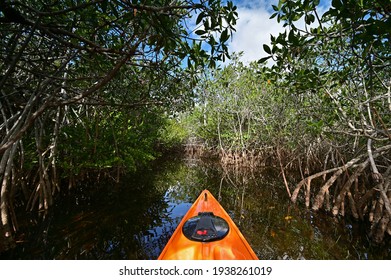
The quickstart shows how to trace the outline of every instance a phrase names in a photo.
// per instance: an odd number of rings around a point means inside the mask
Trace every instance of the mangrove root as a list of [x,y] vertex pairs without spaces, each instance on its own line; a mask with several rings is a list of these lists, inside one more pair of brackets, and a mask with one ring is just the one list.
[[[386,234],[391,232],[391,171],[391,165],[382,173],[380,173],[375,163],[375,159],[383,155],[391,149],[391,145],[384,146],[376,150],[372,151],[369,140],[368,149],[368,154],[363,154],[338,167],[328,169],[308,176],[302,179],[296,186],[291,197],[291,202],[296,203],[301,189],[304,189],[305,199],[305,203],[307,207],[311,207],[311,192],[314,192],[314,184],[310,185],[312,181],[318,178],[322,178],[326,180],[315,194],[312,200],[312,209],[316,211],[323,208],[327,211],[331,210],[333,216],[339,215],[343,216],[349,213],[353,218],[364,220],[366,216],[371,224],[371,236],[375,242],[381,242]],[[330,195],[330,188],[334,187],[333,196]],[[368,168],[372,175],[368,176]]]

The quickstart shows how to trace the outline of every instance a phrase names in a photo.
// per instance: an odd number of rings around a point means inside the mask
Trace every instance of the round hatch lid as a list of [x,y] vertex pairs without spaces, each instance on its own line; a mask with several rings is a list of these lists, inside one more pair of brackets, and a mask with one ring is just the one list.
[[199,212],[198,215],[187,220],[183,226],[182,231],[185,236],[189,239],[194,241],[205,242],[220,240],[224,238],[228,234],[229,230],[229,226],[227,222],[222,218],[213,214],[213,212]]

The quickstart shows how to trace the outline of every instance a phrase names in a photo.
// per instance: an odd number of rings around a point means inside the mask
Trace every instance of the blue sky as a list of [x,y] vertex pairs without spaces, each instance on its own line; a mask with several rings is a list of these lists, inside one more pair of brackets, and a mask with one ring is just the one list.
[[[239,18],[236,27],[237,32],[233,34],[232,40],[229,45],[230,50],[237,53],[243,51],[244,53],[242,60],[243,62],[247,63],[251,61],[257,60],[268,55],[263,50],[263,44],[270,44],[270,34],[276,35],[280,32],[284,31],[282,24],[278,24],[276,19],[269,19],[273,12],[272,5],[278,5],[279,0],[233,0],[234,4],[238,7]],[[327,10],[332,0],[321,0],[318,12],[322,14]]]

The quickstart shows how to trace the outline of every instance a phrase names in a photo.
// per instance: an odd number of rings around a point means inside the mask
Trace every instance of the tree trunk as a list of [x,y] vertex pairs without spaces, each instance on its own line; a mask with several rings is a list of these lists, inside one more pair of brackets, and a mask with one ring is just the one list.
[[4,235],[7,239],[11,238],[12,234],[12,229],[10,212],[14,210],[9,208],[11,205],[9,200],[10,198],[10,194],[12,186],[11,182],[12,174],[12,169],[14,161],[14,156],[17,149],[18,143],[14,143],[10,148],[6,150],[2,157],[0,165],[1,182],[0,208],[1,223],[3,230]]

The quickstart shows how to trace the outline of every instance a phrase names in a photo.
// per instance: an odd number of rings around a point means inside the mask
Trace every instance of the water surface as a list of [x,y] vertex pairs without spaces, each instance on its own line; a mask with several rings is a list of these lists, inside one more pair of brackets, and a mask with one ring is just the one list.
[[0,256],[7,259],[156,259],[183,216],[203,189],[209,189],[227,211],[238,226],[260,259],[391,259],[391,249],[387,246],[371,246],[360,224],[348,221],[339,221],[323,213],[313,213],[300,206],[291,205],[277,170],[267,168],[253,172],[238,169],[224,170],[217,164],[208,164],[192,160],[169,159],[171,160],[157,162],[154,167],[134,175],[123,176],[119,184],[110,179],[98,183],[91,181],[58,199],[56,205],[44,219],[33,215],[25,219],[21,219],[21,231],[17,239],[16,247]]

